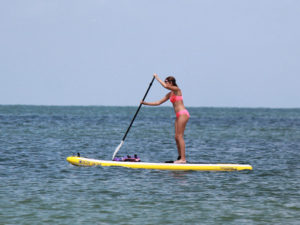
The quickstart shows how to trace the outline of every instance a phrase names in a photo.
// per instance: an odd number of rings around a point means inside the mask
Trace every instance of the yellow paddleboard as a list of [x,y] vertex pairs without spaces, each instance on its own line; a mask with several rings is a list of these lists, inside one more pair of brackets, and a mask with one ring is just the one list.
[[163,163],[136,162],[126,162],[114,161],[100,160],[81,157],[75,156],[67,157],[67,161],[72,164],[78,166],[118,166],[130,168],[141,169],[145,169],[168,170],[186,170],[209,171],[231,171],[248,170],[252,170],[252,166],[243,164],[197,164],[189,163],[185,164]]

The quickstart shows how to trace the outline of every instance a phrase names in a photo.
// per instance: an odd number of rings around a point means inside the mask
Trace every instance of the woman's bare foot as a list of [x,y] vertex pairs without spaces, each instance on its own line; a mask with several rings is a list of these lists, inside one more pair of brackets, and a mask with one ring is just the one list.
[[182,159],[174,161],[175,164],[185,164],[186,162],[186,160],[183,160]]

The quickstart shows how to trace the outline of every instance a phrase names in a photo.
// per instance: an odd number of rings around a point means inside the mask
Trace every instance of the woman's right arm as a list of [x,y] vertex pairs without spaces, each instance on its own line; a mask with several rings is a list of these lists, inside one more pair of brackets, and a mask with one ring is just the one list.
[[165,97],[158,101],[154,102],[149,102],[141,101],[141,104],[152,106],[156,106],[160,105],[168,100],[170,96],[170,93],[168,93]]
[[167,89],[175,92],[181,90],[176,86],[170,86],[172,85],[167,86],[166,83],[161,80],[155,72],[153,76],[156,78],[156,79],[163,87]]

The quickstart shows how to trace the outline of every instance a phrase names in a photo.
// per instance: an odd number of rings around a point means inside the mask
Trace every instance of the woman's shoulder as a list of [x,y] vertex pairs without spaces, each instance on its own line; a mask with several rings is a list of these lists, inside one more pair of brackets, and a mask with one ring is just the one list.
[[179,90],[174,91],[174,94],[177,96],[181,96],[182,94],[182,92],[180,88],[177,89]]

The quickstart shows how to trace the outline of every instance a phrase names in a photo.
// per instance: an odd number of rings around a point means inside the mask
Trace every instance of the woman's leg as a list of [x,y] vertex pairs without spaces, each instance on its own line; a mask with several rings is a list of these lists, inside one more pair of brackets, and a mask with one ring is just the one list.
[[178,133],[177,129],[178,125],[177,127],[178,119],[179,118],[176,118],[175,123],[175,139],[177,147],[178,153],[178,159],[180,157],[181,159],[181,155],[179,141],[176,135]]
[[177,119],[176,117],[175,128],[175,138],[178,150],[179,156],[181,156],[182,157],[178,160],[174,162],[176,163],[186,163],[185,152],[184,132],[186,125],[189,119],[189,118],[187,115],[183,114],[184,115],[180,115]]

